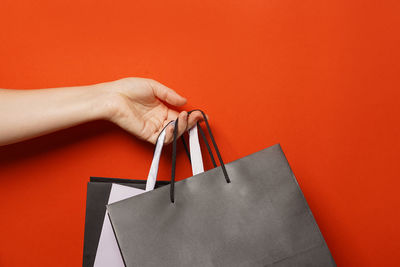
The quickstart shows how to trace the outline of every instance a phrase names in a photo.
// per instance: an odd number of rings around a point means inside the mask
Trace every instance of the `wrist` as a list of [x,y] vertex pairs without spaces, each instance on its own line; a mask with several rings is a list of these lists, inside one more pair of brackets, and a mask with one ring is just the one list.
[[111,121],[115,118],[119,111],[118,99],[121,97],[116,89],[117,84],[116,86],[115,82],[104,82],[106,83],[101,83],[93,85],[93,91],[96,96],[94,96],[94,100],[92,109],[95,110],[96,115],[97,119],[101,119]]

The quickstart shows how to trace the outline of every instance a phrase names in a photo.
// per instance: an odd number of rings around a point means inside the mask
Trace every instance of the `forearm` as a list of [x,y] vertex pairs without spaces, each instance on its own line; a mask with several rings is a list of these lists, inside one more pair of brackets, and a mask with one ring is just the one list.
[[[186,112],[179,112],[166,106],[163,101],[172,106],[181,106],[186,103],[186,99],[178,94],[173,90],[151,79],[129,77],[114,81],[87,86],[45,89],[25,90],[0,89],[0,146],[17,142],[94,120],[103,119],[109,120],[140,139],[155,143],[160,132],[169,121],[174,120],[179,116],[180,120],[178,132],[178,137],[187,129],[195,125],[197,121],[201,118],[201,114],[192,113],[189,118]],[[167,132],[166,143],[171,142],[173,137],[172,128]]]
[[89,86],[28,90],[18,90],[0,89],[0,145],[4,145],[24,140],[94,120],[107,118],[107,108],[105,98],[105,84],[98,84]]

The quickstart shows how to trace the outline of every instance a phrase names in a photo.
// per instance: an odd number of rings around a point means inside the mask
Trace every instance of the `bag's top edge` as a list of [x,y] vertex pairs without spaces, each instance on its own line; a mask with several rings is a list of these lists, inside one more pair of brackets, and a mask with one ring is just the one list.
[[[90,178],[90,182],[95,182],[114,183],[129,183],[142,184],[146,184],[146,180],[132,179],[118,178],[100,177],[91,176]],[[158,181],[155,183],[160,184],[168,184],[171,182],[167,181]]]

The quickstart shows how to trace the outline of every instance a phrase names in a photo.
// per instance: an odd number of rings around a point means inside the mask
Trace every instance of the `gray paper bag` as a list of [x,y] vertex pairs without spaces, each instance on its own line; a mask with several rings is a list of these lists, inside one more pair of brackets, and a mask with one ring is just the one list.
[[[222,166],[174,183],[176,144],[176,137],[173,143],[173,161],[172,182],[170,186],[166,186],[107,206],[116,237],[126,266],[230,266],[335,266],[334,261],[280,146],[276,145],[224,165],[205,117],[209,133]],[[167,198],[170,193],[171,201]]]

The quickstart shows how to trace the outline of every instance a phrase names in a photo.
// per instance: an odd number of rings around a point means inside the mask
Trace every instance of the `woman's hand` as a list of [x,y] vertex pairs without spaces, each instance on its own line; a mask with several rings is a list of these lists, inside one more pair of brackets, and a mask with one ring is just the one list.
[[[178,135],[182,134],[187,130],[194,126],[202,117],[201,113],[197,111],[189,114],[185,111],[179,113],[175,110],[168,107],[164,102],[177,107],[184,105],[186,103],[186,99],[178,94],[173,90],[154,80],[141,78],[126,78],[116,81],[100,84],[105,92],[106,99],[105,101],[108,111],[107,119],[113,122],[139,138],[150,142],[155,143],[159,134],[166,124],[172,120],[175,120],[179,115]],[[173,127],[171,124],[166,130],[166,135],[165,142],[170,143],[173,138]]]
[[[187,101],[171,89],[153,80],[138,78],[126,78],[117,81],[85,86],[28,90],[0,89],[0,145],[10,144],[39,136],[87,122],[100,119],[105,119],[113,122],[143,140],[155,143],[158,135],[163,128],[169,121],[174,120],[179,116],[179,135],[194,125],[201,117],[201,112],[194,112],[188,117],[187,111],[179,113],[165,105],[164,102],[172,106],[183,106]],[[173,138],[173,126],[168,126],[165,143],[171,142]]]

